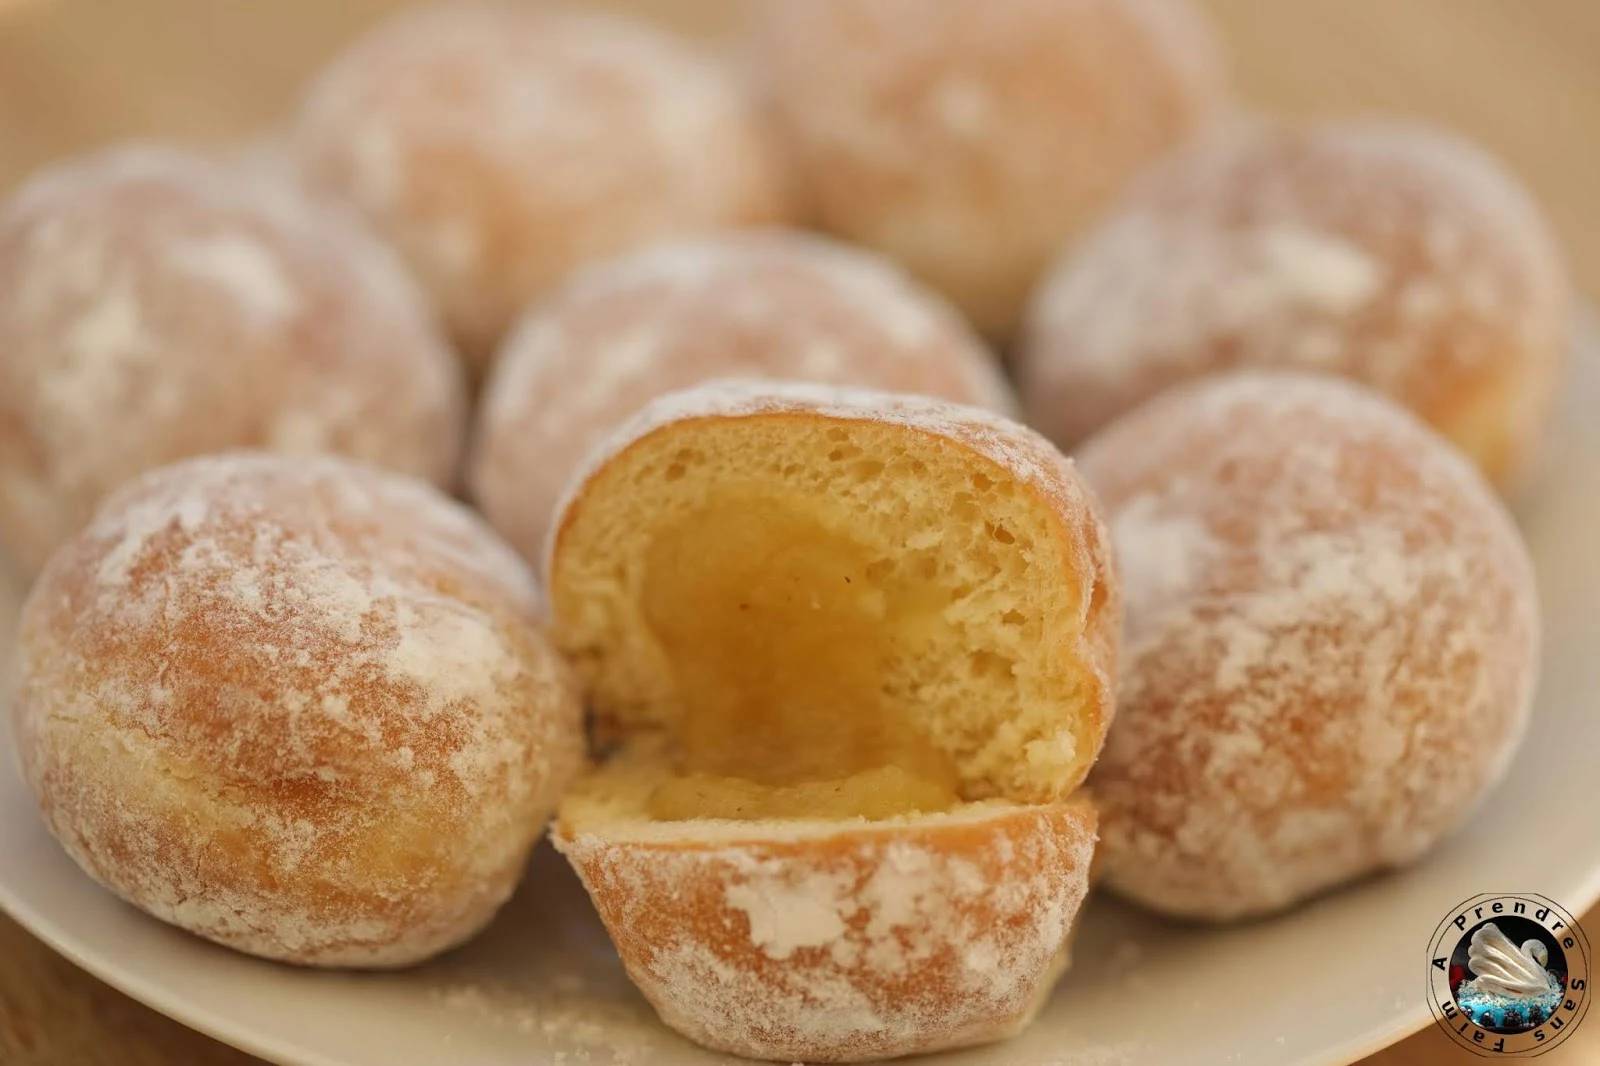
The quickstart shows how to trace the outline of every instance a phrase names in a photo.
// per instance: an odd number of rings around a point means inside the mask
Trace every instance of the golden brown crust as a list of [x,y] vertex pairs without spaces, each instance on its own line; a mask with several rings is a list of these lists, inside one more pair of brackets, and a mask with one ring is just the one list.
[[1090,805],[1076,802],[1042,807],[968,808],[954,815],[885,823],[811,827],[802,835],[768,822],[719,840],[631,841],[610,836],[602,825],[557,824],[552,839],[582,877],[633,980],[669,1025],[710,1048],[778,1061],[858,1061],[963,1046],[1006,1037],[1026,1023],[1055,978],[1074,921],[1086,894],[1097,819]]
[[90,876],[155,916],[244,952],[309,965],[392,966],[411,963],[458,943],[487,922],[515,885],[532,842],[581,760],[580,709],[566,670],[539,631],[537,598],[526,572],[472,515],[423,485],[333,458],[298,460],[240,454],[193,461],[146,475],[124,488],[42,574],[23,609],[16,722],[23,771],[51,830]]
[[1413,862],[1460,822],[1504,772],[1521,739],[1537,678],[1540,615],[1531,565],[1511,518],[1470,463],[1411,414],[1371,391],[1333,377],[1257,372],[1216,376],[1170,391],[1097,434],[1080,458],[1107,505],[1128,606],[1119,717],[1090,782],[1103,817],[1105,879],[1110,888],[1165,913],[1217,921],[1268,913],[1364,874]]

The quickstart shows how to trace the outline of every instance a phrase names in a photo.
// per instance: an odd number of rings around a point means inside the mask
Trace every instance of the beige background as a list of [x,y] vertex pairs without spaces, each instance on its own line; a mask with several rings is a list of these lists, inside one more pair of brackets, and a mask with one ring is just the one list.
[[[1233,53],[1242,93],[1265,108],[1289,114],[1395,111],[1438,119],[1472,136],[1499,154],[1539,197],[1563,237],[1580,285],[1591,300],[1600,300],[1600,0],[1209,0]],[[151,135],[220,142],[266,128],[288,113],[298,84],[339,44],[397,0],[0,0],[0,191],[41,163],[113,138]],[[10,1066],[239,1066],[257,1061],[183,1029],[75,969],[0,917],[0,1063]],[[690,31],[715,33],[736,19],[740,0],[610,0],[611,5],[645,11]],[[1429,1066],[1480,1061],[1431,1029],[1372,1059],[1366,1066]],[[1600,1066],[1600,1021],[1540,1060],[1541,1066]],[[1584,923],[1600,929],[1600,910]]]

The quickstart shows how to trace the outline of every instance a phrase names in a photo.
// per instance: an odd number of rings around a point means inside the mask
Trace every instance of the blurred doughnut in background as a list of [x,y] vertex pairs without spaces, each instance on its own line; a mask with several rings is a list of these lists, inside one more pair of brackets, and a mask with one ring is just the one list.
[[24,573],[36,571],[55,547],[80,529],[101,500],[128,477],[181,458],[240,447],[344,454],[448,486],[455,477],[466,416],[462,376],[419,291],[390,251],[344,214],[294,187],[195,153],[150,145],[128,144],[43,170],[0,206],[0,543]]
[[1206,21],[1184,0],[773,0],[758,7],[752,47],[804,185],[808,205],[824,230],[891,255],[956,303],[984,333],[1002,339],[1012,334],[1029,289],[1062,242],[1079,229],[1131,172],[1223,115],[1228,100],[1220,48]]
[[292,136],[308,179],[354,204],[399,251],[437,301],[468,363],[480,374],[500,337],[526,305],[579,265],[650,241],[695,231],[785,221],[790,213],[786,177],[754,103],[736,79],[693,46],[651,26],[591,8],[479,0],[414,8],[398,14],[349,46],[309,88]]
[[567,481],[588,452],[645,403],[667,392],[727,376],[786,378],[925,394],[1011,413],[1016,403],[994,357],[952,307],[873,253],[800,232],[770,230],[662,244],[594,265],[530,311],[506,343],[484,392],[469,475],[476,499],[496,528],[531,562],[539,562],[547,525]]
[[1569,345],[1570,289],[1560,247],[1533,200],[1495,159],[1462,138],[1423,124],[1388,118],[1251,126],[1194,146],[1146,174],[1090,233],[1069,247],[1034,298],[1016,366],[1031,422],[1066,448],[1139,402],[1190,377],[1238,366],[1280,366],[1336,373],[1363,381],[1414,409],[1477,462],[1491,479],[1504,486],[1528,465],[1550,410]]

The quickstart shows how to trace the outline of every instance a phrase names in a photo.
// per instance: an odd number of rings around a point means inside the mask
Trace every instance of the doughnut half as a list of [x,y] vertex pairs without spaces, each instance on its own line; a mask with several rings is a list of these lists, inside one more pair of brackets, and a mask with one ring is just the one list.
[[1112,714],[1119,604],[1103,525],[1072,465],[1036,434],[985,411],[919,398],[791,384],[727,382],[657,400],[589,461],[559,515],[547,559],[554,636],[587,683],[602,765],[564,798],[552,839],[580,872],[632,976],[668,1024],[710,1048],[785,1061],[858,1061],[1000,1039],[1024,1025],[1059,973],[1071,924],[1086,893],[1097,816],[1075,792],[1096,756]]

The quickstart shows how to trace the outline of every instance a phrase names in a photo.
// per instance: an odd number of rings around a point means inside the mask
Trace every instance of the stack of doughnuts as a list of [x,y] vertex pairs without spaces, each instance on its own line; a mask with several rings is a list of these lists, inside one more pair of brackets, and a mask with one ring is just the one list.
[[668,1025],[708,1048],[778,1061],[856,1061],[995,1041],[1025,1026],[1062,973],[1091,883],[1179,920],[1245,921],[1424,857],[1502,777],[1527,723],[1538,674],[1539,608],[1528,554],[1499,496],[1531,470],[1562,370],[1571,297],[1556,242],[1529,197],[1486,153],[1436,129],[1392,121],[1234,122],[1218,44],[1182,0],[765,0],[742,43],[752,77],[646,24],[585,9],[474,0],[401,13],[335,59],[263,158],[133,144],[48,168],[0,205],[0,550],[30,590],[19,626],[14,724],[23,775],[50,830],[86,874],[153,917],[253,956],[316,967],[381,968],[419,964],[490,924],[545,831],[585,885],[628,973]]

